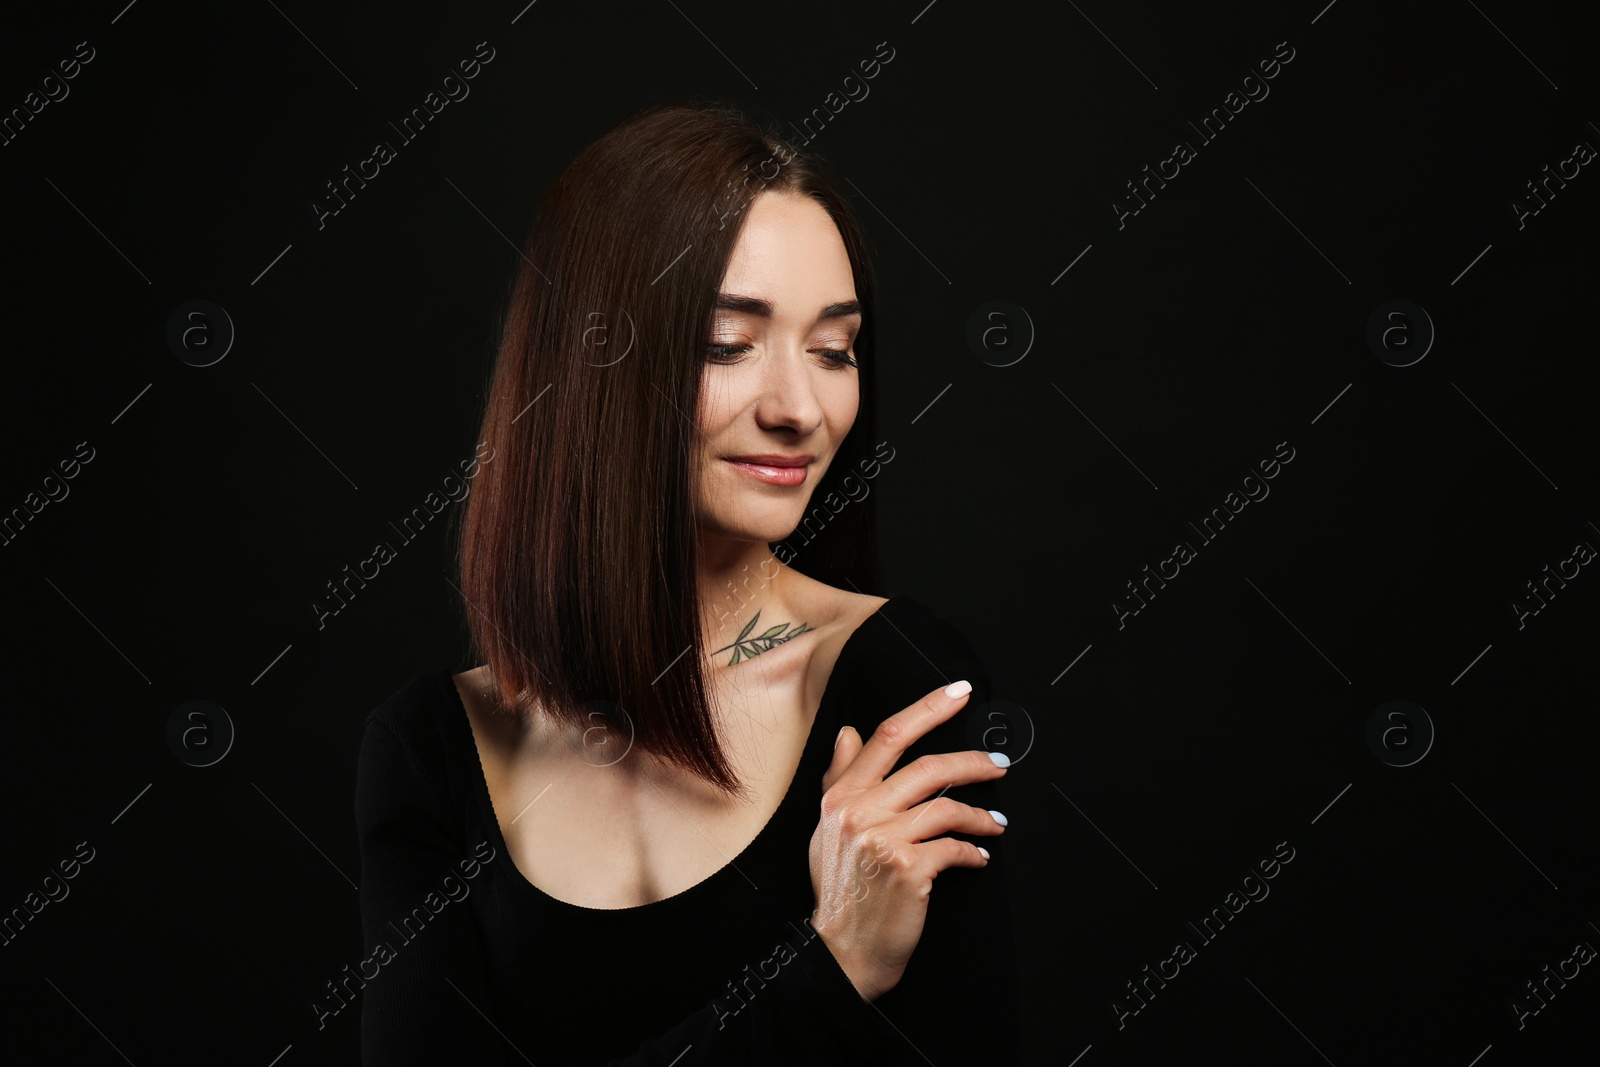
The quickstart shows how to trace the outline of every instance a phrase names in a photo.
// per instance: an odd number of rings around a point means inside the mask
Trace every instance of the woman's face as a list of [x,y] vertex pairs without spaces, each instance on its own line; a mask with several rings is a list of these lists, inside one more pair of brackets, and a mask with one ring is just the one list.
[[854,422],[859,404],[858,368],[843,359],[855,360],[854,342],[862,322],[849,261],[839,232],[825,210],[807,196],[767,191],[751,203],[724,276],[705,363],[698,416],[700,430],[698,517],[704,532],[759,542],[778,542],[797,526],[817,485]]

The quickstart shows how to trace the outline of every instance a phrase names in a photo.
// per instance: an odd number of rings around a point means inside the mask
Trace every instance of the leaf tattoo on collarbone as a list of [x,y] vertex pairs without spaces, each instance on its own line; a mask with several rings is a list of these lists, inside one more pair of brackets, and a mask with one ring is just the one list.
[[796,629],[785,632],[792,623],[778,624],[755,636],[750,636],[762,612],[758,610],[733,643],[714,651],[712,656],[733,648],[733,653],[728,665],[734,665],[745,659],[752,658],[813,629],[803,623]]

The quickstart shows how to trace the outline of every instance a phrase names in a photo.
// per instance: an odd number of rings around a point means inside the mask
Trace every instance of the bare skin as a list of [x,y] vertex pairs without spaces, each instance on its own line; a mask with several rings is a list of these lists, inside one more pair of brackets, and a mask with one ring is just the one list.
[[811,632],[740,664],[742,693],[724,681],[719,696],[730,705],[721,727],[741,778],[752,788],[753,800],[734,804],[702,781],[631,752],[618,761],[574,734],[563,735],[539,715],[519,720],[492,713],[483,667],[454,676],[471,724],[489,792],[512,861],[526,880],[554,898],[585,907],[608,909],[635,907],[677,894],[710,877],[749,845],[779,806],[793,779],[826,681],[848,634],[883,603],[883,598],[844,593],[805,578],[814,588],[806,616],[824,621]]

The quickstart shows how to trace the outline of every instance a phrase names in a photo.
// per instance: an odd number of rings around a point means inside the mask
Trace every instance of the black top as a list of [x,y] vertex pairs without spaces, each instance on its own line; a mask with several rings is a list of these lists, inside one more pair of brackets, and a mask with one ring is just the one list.
[[[1015,951],[1007,892],[1004,836],[966,836],[992,852],[987,868],[947,868],[934,882],[924,933],[899,985],[871,1003],[863,1000],[808,920],[815,904],[809,873],[808,844],[820,818],[821,783],[839,727],[849,723],[867,740],[880,722],[939,686],[966,677],[975,689],[962,711],[915,743],[899,766],[924,753],[982,748],[992,681],[963,634],[912,597],[893,596],[846,639],[824,691],[794,779],[773,816],[745,850],[707,879],[671,897],[631,909],[591,909],[555,899],[525,880],[509,856],[487,789],[471,726],[448,669],[413,678],[366,716],[354,803],[361,857],[360,907],[367,958],[342,981],[342,1001],[360,1001],[363,1064],[581,1065],[818,1064],[1013,1064],[1017,1021]],[[995,781],[953,787],[948,795],[982,807],[1006,811]]]

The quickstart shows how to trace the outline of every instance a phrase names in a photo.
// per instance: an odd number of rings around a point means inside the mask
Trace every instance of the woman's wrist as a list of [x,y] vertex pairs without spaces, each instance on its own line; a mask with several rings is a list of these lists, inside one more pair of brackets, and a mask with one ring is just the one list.
[[871,1003],[888,990],[873,975],[873,968],[863,961],[858,960],[848,949],[843,940],[833,928],[818,920],[814,911],[810,924],[864,1002]]

